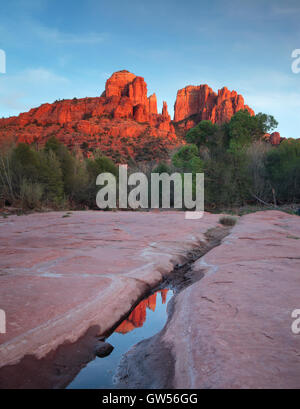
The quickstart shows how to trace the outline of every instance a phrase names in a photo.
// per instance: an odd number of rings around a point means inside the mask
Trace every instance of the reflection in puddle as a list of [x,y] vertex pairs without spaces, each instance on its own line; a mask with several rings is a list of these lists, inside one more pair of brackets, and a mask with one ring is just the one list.
[[84,368],[80,372],[67,388],[113,388],[112,378],[120,360],[122,355],[128,351],[133,345],[158,333],[165,325],[167,318],[166,307],[167,303],[174,293],[170,290],[164,289],[156,292],[140,302],[126,319],[116,328],[114,333],[106,340],[114,346],[113,352],[108,356],[104,358],[97,358],[91,362]]
[[127,319],[123,321],[115,331],[118,333],[125,334],[135,329],[143,326],[146,320],[147,314],[147,308],[154,312],[156,308],[156,302],[157,294],[161,294],[161,301],[163,305],[166,303],[167,297],[168,289],[164,289],[156,292],[144,300],[142,300],[132,312]]

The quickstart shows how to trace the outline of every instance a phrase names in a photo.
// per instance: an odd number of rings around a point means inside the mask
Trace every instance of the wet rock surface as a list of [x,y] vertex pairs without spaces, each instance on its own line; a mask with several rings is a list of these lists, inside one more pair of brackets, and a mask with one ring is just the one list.
[[112,345],[107,342],[101,341],[99,341],[96,346],[95,349],[95,355],[101,358],[108,356],[113,350],[114,348]]

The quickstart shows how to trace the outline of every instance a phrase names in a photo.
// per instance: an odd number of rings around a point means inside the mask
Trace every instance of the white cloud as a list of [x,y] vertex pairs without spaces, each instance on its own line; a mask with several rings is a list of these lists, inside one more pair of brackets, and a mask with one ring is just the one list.
[[67,78],[60,76],[56,74],[51,71],[44,68],[35,68],[33,69],[29,69],[25,71],[19,75],[19,79],[21,77],[25,81],[43,83],[65,83],[69,82]]
[[300,7],[294,6],[296,7],[282,6],[273,6],[272,9],[272,13],[275,15],[297,15],[297,13],[299,17],[300,10]]
[[69,79],[55,73],[54,72],[43,67],[39,67],[37,68],[31,68],[14,75],[9,75],[7,74],[0,77],[0,86],[1,90],[0,101],[0,112],[6,116],[17,114],[23,111],[25,111],[44,102],[51,102],[51,100],[57,99],[57,92],[63,95],[72,87]]
[[53,42],[57,44],[98,44],[104,42],[106,34],[102,33],[96,33],[92,32],[86,33],[69,33],[63,32],[55,28],[47,27],[35,24],[32,28],[35,33],[39,37],[44,40]]

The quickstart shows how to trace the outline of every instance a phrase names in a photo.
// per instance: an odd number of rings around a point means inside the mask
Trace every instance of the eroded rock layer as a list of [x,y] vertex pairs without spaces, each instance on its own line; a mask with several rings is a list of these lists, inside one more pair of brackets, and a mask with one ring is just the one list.
[[174,109],[174,119],[175,123],[182,122],[177,126],[185,131],[193,127],[202,120],[210,120],[214,123],[220,124],[229,121],[232,116],[237,112],[244,109],[248,110],[251,115],[254,115],[254,111],[244,103],[244,98],[235,91],[229,91],[225,86],[216,93],[208,85],[204,84],[205,85],[193,86],[188,86],[178,91]]
[[42,147],[49,137],[54,135],[67,146],[71,148],[77,146],[82,148],[88,156],[94,148],[100,148],[103,153],[119,161],[131,158],[143,160],[162,157],[166,149],[179,145],[165,102],[161,115],[157,111],[157,101],[155,93],[147,98],[147,85],[143,78],[124,70],[115,73],[107,80],[105,90],[100,97],[67,100],[57,101],[51,104],[44,104],[18,116],[0,120],[0,143],[13,141],[18,142],[33,143]]

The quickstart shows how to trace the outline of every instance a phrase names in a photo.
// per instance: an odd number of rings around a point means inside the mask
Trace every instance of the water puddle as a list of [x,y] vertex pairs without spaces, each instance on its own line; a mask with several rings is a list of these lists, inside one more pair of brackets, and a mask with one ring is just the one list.
[[173,290],[163,289],[156,292],[140,302],[131,313],[115,330],[115,331],[105,340],[115,347],[110,355],[104,358],[100,358],[96,357],[93,361],[89,362],[78,374],[73,381],[69,384],[68,389],[95,388],[99,389],[106,388],[114,388],[113,376],[121,358],[121,356],[137,343],[152,336],[160,331],[164,326],[167,320],[167,316],[166,307],[173,294]]

